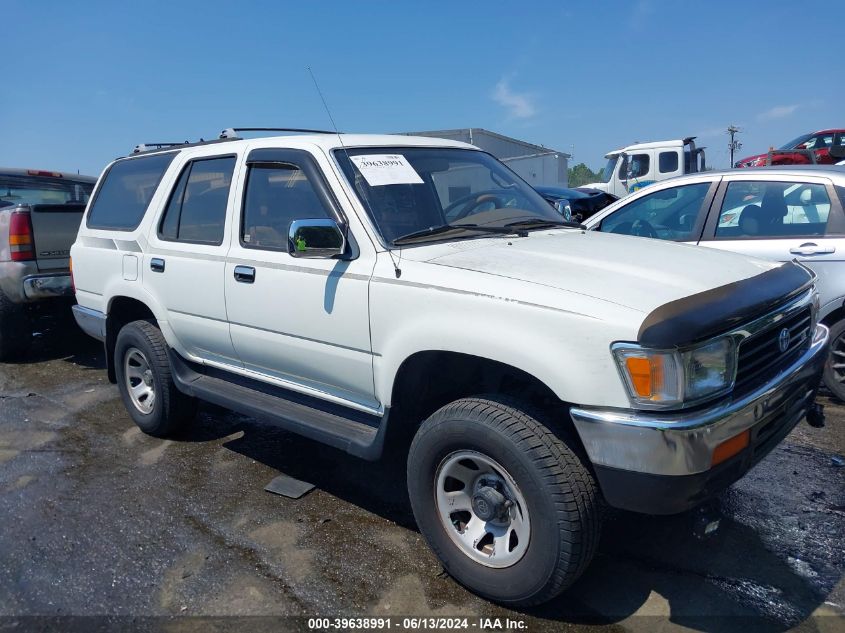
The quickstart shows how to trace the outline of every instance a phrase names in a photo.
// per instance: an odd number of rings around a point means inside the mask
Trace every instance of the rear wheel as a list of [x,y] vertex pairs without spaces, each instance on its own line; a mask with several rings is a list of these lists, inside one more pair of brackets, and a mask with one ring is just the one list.
[[31,323],[25,308],[13,302],[0,290],[0,361],[5,362],[19,359],[25,354],[31,344],[32,334]]
[[169,436],[181,429],[194,417],[196,400],[178,391],[173,381],[167,351],[167,344],[157,326],[150,321],[140,320],[129,323],[120,329],[115,344],[114,363],[119,390],[126,409],[135,422],[144,432],[157,437]]
[[835,396],[841,400],[845,401],[845,320],[841,320],[831,326],[830,331],[830,349],[823,376],[825,385]]
[[545,602],[571,585],[582,574],[592,557],[599,538],[599,495],[595,481],[576,451],[566,441],[517,404],[487,397],[462,399],[443,407],[422,424],[412,443],[408,461],[408,484],[411,504],[421,532],[448,572],[458,581],[481,596],[510,606],[528,606]]

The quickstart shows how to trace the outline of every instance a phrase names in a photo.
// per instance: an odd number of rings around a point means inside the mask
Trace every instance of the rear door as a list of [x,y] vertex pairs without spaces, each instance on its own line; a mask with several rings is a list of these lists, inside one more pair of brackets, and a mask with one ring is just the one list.
[[144,285],[167,311],[167,319],[174,334],[186,352],[195,359],[206,360],[234,366],[240,365],[229,335],[223,279],[226,254],[229,248],[229,224],[232,220],[232,183],[237,162],[235,154],[193,156],[178,166],[178,175],[171,187],[163,213],[157,217],[149,235],[149,247],[145,249],[141,272]]
[[717,195],[702,238],[701,245],[784,262],[795,259],[811,268],[818,276],[822,305],[845,296],[845,223],[841,201],[829,179],[816,176],[805,176],[790,179],[762,174],[754,174],[747,176],[726,176]]

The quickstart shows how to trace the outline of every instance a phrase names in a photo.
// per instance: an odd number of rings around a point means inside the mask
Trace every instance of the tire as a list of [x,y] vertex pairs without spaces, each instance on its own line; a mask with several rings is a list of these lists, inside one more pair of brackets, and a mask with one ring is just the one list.
[[[845,320],[841,320],[830,326],[830,351],[824,368],[823,379],[825,386],[839,399],[845,401]],[[837,368],[833,365],[841,365]]]
[[117,335],[114,354],[114,364],[119,391],[125,407],[138,427],[147,434],[158,437],[170,436],[186,427],[194,416],[196,409],[196,400],[178,391],[173,381],[167,350],[167,344],[157,326],[152,321],[138,320],[123,326]]
[[[407,471],[410,500],[419,529],[447,572],[464,586],[484,598],[513,607],[526,607],[546,602],[571,585],[583,573],[594,554],[600,535],[600,497],[596,481],[574,448],[575,444],[556,434],[518,404],[494,396],[460,399],[441,408],[421,425],[410,447]],[[513,504],[490,522],[481,511],[491,509],[485,488],[497,488],[500,509],[502,496]],[[442,495],[460,495],[469,488],[473,490],[471,511],[462,510],[468,500],[464,497],[438,502]],[[464,477],[473,462],[482,475]],[[495,476],[492,482],[485,473],[489,467]],[[495,532],[499,538],[492,542],[489,532]],[[512,532],[529,538],[513,538]]]
[[6,362],[20,359],[26,353],[30,346],[32,338],[32,327],[26,310],[23,306],[15,304],[0,290],[0,362]]

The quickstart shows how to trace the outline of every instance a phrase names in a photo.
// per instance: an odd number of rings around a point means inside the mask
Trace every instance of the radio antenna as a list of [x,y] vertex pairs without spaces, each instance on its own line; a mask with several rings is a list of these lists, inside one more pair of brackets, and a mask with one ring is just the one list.
[[[310,75],[331,123],[339,142],[350,165],[354,167],[354,163],[352,162],[345,144],[331,113],[329,107],[319,86],[311,67],[309,65],[307,69]],[[387,252],[393,265],[396,278],[401,277],[402,272],[394,258],[391,251],[388,247]],[[365,195],[361,196],[368,209],[372,218],[376,218],[370,205],[368,197]],[[399,254],[399,260],[401,263],[401,248]]]

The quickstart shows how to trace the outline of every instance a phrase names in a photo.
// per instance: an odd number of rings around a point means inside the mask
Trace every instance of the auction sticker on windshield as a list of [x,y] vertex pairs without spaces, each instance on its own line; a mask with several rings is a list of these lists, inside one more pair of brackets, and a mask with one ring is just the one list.
[[349,157],[364,177],[370,186],[378,186],[402,184],[422,184],[423,180],[403,155],[361,155]]

